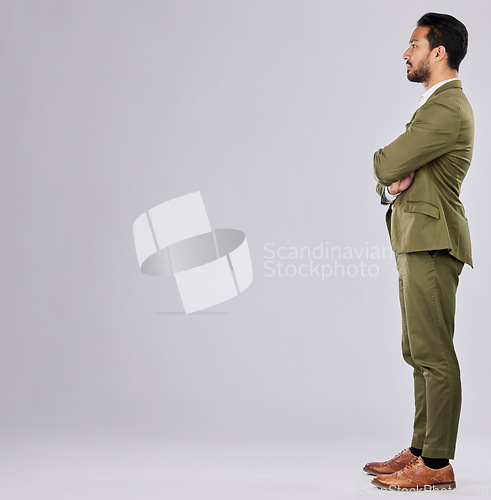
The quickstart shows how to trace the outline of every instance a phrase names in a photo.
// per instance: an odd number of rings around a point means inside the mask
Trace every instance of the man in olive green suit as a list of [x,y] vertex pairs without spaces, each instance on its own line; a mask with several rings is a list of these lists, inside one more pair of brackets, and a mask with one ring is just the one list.
[[453,343],[456,290],[464,262],[472,266],[470,235],[463,205],[459,198],[462,183],[470,165],[473,147],[474,125],[472,109],[457,78],[460,63],[467,51],[467,30],[461,22],[449,15],[428,13],[420,19],[404,55],[408,80],[422,83],[426,91],[418,108],[406,126],[406,131],[393,142],[374,154],[374,167],[378,191],[383,204],[389,204],[386,220],[399,274],[399,291],[403,326],[402,348],[404,360],[413,367],[415,406],[414,428],[411,446],[386,462],[373,462],[366,464],[364,471],[378,476],[371,482],[379,488],[391,489],[402,488],[451,489],[455,488],[455,478],[449,460],[454,458],[461,401],[460,370]]

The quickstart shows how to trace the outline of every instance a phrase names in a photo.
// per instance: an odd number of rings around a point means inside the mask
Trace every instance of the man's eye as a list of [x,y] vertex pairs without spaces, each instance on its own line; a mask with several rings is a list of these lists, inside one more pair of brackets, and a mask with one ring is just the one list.
[[416,48],[416,45],[413,44],[411,47],[414,48]]

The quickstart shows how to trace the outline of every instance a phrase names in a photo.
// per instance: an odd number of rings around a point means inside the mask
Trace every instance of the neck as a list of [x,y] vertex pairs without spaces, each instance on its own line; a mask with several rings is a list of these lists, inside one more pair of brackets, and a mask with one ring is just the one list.
[[449,70],[443,73],[432,75],[430,77],[427,81],[423,82],[423,85],[425,89],[425,91],[431,88],[435,85],[443,81],[453,78],[458,78],[458,74],[457,70]]

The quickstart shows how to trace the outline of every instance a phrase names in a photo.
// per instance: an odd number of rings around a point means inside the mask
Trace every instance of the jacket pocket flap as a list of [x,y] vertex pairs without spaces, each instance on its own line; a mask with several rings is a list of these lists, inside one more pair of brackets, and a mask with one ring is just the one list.
[[431,203],[422,201],[407,201],[403,212],[415,213],[419,213],[424,214],[436,219],[440,218],[440,212],[439,208]]

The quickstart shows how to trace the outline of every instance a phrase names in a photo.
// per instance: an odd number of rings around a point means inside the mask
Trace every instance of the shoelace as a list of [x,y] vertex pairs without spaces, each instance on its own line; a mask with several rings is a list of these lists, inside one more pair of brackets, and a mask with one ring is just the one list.
[[405,469],[409,469],[413,467],[418,464],[418,457],[416,457],[403,468]]

